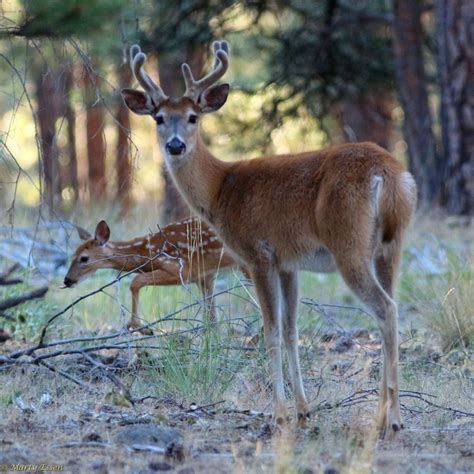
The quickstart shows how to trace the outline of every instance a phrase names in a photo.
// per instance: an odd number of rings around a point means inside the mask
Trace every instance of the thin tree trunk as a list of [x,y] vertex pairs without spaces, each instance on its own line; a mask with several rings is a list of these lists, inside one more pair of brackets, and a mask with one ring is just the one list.
[[[130,123],[129,110],[120,97],[116,116],[118,135],[116,160],[117,164],[117,199],[121,204],[122,213],[126,214],[129,210],[132,204],[131,190],[132,182],[132,168],[130,152]],[[130,87],[132,78],[130,67],[126,64],[122,64],[119,68],[119,75],[120,89]]]
[[[164,163],[162,163],[162,171],[165,185],[163,202],[162,207],[162,220],[164,224],[185,218],[190,216],[190,209],[180,195],[167,171]],[[176,78],[182,78],[181,67],[182,59],[174,57],[160,64],[160,84],[167,95],[174,96],[178,96],[184,92],[184,82]],[[190,66],[195,77],[201,77],[204,61],[204,52],[203,48],[190,45],[188,48],[186,61]]]
[[394,105],[393,96],[390,92],[382,90],[378,90],[369,92],[359,98],[347,99],[340,105],[337,117],[344,136],[345,140],[351,142],[371,141],[387,149],[390,147],[393,133],[392,112]]
[[438,44],[438,68],[440,76],[441,94],[441,121],[445,164],[444,173],[444,188],[443,205],[448,212],[456,214],[472,214],[474,210],[474,2],[470,0],[435,0]]
[[59,156],[57,144],[56,127],[56,122],[58,118],[57,76],[44,64],[36,70],[35,78],[37,103],[37,114],[39,126],[40,142],[42,158],[42,164],[44,176],[44,194],[42,198],[51,213],[60,205],[61,199],[61,188],[58,157]]
[[440,175],[439,164],[437,160],[435,142],[432,129],[432,121],[428,104],[428,98],[426,86],[426,78],[423,61],[422,48],[421,6],[419,0],[393,0],[394,19],[393,38],[395,65],[400,100],[404,113],[404,133],[408,148],[410,168],[417,182],[421,204],[426,206],[433,203],[439,192]]
[[84,71],[84,78],[86,105],[86,122],[87,144],[87,150],[89,170],[89,192],[91,200],[93,201],[103,196],[106,190],[105,160],[105,155],[106,147],[104,135],[104,108],[101,102],[97,98],[97,91],[100,85],[100,78],[90,69]]
[[67,145],[69,161],[68,166],[68,174],[69,184],[73,193],[73,203],[77,203],[79,192],[77,158],[76,145],[76,135],[75,131],[76,125],[76,119],[74,107],[71,102],[71,98],[74,82],[74,73],[73,64],[71,63],[64,67],[64,87],[65,91],[64,96],[64,113],[67,124],[67,135],[68,141]]

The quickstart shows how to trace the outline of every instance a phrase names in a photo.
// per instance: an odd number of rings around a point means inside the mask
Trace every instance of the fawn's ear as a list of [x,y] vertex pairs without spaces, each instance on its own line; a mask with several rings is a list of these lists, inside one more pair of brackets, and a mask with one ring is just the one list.
[[76,225],[74,225],[78,233],[79,237],[82,241],[85,241],[91,239],[93,236],[87,230],[80,226],[75,224]]
[[110,230],[107,224],[104,220],[102,220],[97,224],[95,232],[95,239],[100,245],[104,245],[109,239],[110,235]]
[[150,96],[146,93],[138,90],[125,88],[121,90],[121,94],[128,108],[135,113],[139,115],[146,115],[150,114],[155,110],[155,106]]
[[227,99],[229,92],[230,88],[229,84],[219,84],[221,85],[214,86],[207,89],[200,95],[198,101],[198,105],[202,113],[214,112],[220,109],[225,103]]

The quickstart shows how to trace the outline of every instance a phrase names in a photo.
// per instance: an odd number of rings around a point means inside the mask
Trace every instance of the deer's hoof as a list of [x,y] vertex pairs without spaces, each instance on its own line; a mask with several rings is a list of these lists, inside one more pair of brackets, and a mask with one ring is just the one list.
[[310,412],[308,411],[306,412],[298,412],[297,415],[297,425],[298,427],[303,428],[307,427],[310,417]]
[[131,323],[130,322],[127,326],[127,329],[131,331],[138,331],[142,335],[148,336],[154,334],[151,328],[147,327],[145,327],[140,329],[141,326],[138,326]]

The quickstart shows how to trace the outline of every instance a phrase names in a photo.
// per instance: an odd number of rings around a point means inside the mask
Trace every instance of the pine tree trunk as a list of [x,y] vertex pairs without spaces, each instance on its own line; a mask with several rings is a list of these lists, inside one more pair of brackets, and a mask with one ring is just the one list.
[[56,75],[44,65],[43,65],[34,72],[35,77],[37,106],[37,113],[39,129],[42,164],[42,168],[44,180],[44,186],[42,200],[51,214],[59,207],[61,202],[61,187],[58,156],[59,157],[56,132],[56,122],[59,116],[58,97],[57,90]]
[[441,120],[445,166],[443,183],[444,187],[443,206],[449,213],[466,215],[474,213],[474,2],[470,0],[435,0],[438,47],[438,67],[440,76],[441,94]]
[[73,203],[77,202],[79,194],[77,159],[76,144],[76,134],[75,130],[76,126],[76,119],[74,107],[71,103],[71,95],[73,88],[74,80],[73,69],[73,65],[72,63],[65,66],[64,71],[64,90],[63,101],[64,115],[67,122],[67,134],[68,140],[67,147],[69,160],[68,167],[68,183],[72,190],[73,194]]
[[86,98],[86,119],[87,149],[89,172],[89,194],[92,202],[104,196],[106,189],[105,160],[105,155],[106,147],[104,135],[104,107],[97,97],[96,92],[100,85],[100,79],[92,69],[84,70],[85,100]]
[[393,30],[393,40],[396,75],[400,100],[404,113],[404,133],[408,148],[410,169],[414,176],[418,186],[420,203],[425,206],[432,204],[439,195],[440,181],[441,174],[436,154],[435,142],[432,129],[432,121],[428,104],[428,97],[426,87],[426,78],[422,54],[422,38],[423,34],[420,20],[421,8],[419,0],[393,0],[394,19]]
[[[117,165],[117,199],[121,204],[122,213],[126,214],[129,210],[132,204],[131,190],[132,182],[132,168],[130,152],[130,123],[129,110],[120,97],[117,109],[116,119],[118,136],[116,161]],[[128,64],[123,64],[119,66],[119,75],[120,89],[130,87],[132,78],[132,74]]]
[[340,105],[337,116],[345,141],[353,142],[370,141],[376,143],[386,149],[390,148],[393,133],[392,112],[394,106],[394,102],[392,93],[382,90],[378,90],[369,92],[359,98],[347,99]]

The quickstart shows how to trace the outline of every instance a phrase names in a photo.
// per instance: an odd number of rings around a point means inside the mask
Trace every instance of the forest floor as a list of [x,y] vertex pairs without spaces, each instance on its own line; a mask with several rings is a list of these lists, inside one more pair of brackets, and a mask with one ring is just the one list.
[[110,274],[101,274],[70,291],[50,290],[48,298],[11,313],[5,325],[14,337],[0,346],[0,472],[21,465],[49,465],[49,472],[56,466],[64,472],[130,473],[177,472],[184,474],[233,472],[328,473],[370,472],[405,473],[474,473],[474,356],[472,334],[473,266],[471,228],[423,223],[414,228],[407,244],[400,283],[400,374],[402,413],[405,427],[392,442],[380,440],[374,428],[381,361],[380,337],[375,321],[365,313],[338,276],[303,274],[300,283],[300,352],[305,386],[313,416],[306,428],[291,426],[273,432],[270,425],[271,393],[262,340],[258,340],[260,321],[252,290],[237,273],[220,278],[216,289],[220,315],[216,324],[204,323],[197,289],[150,288],[144,291],[139,311],[147,321],[157,320],[152,337],[143,337],[121,330],[128,317],[129,299],[126,280],[82,300],[56,320],[47,334],[48,346],[3,363],[1,358],[34,346],[44,321],[80,296],[86,295],[110,281]]

